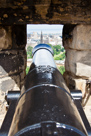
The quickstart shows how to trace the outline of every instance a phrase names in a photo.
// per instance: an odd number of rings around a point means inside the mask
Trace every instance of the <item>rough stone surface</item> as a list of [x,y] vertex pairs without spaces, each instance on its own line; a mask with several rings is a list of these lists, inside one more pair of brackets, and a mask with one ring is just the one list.
[[77,90],[81,90],[82,92],[82,97],[84,97],[86,88],[86,80],[85,80],[81,78],[74,77],[68,73],[66,71],[64,74],[64,78],[68,87],[70,90],[75,90],[73,89]]
[[[20,72],[21,68],[22,70],[22,65],[24,70],[25,66],[25,61],[26,55],[26,51],[22,50],[9,50],[11,51],[7,50],[9,51],[1,51],[0,54],[0,64],[3,69],[4,67],[4,69],[8,74],[12,74],[18,72]],[[4,74],[2,71],[2,76]]]
[[4,50],[0,52],[0,127],[2,123],[6,113],[6,108],[7,102],[5,100],[5,94],[10,90],[14,91],[15,90],[20,90],[23,84],[24,84],[24,80],[26,73],[25,74],[26,64],[26,51],[24,50]]
[[89,99],[87,102],[86,106],[84,107],[84,111],[88,120],[90,124],[91,127],[91,95]]
[[6,106],[7,102],[5,100],[5,92],[0,92],[0,128],[1,126],[3,121],[6,114]]
[[0,50],[5,49],[10,49],[12,46],[12,40],[11,36],[12,38],[11,33],[11,27],[9,26],[8,28],[7,25],[4,29],[4,27],[0,27]]
[[30,23],[35,24],[45,23],[54,24],[74,24],[91,24],[91,4],[90,0],[84,0],[86,1],[80,0],[73,0],[75,1],[69,0],[17,0],[19,1],[13,0],[1,0],[0,3],[0,24],[29,24],[27,23],[32,24]]
[[[0,125],[2,120],[3,121],[5,113],[6,113],[5,106],[6,108],[5,94],[10,90],[20,90],[24,82],[25,75],[26,75],[25,71],[26,67],[26,53],[25,49],[26,41],[26,25],[5,25],[7,26],[2,25],[1,27],[0,25]],[[3,17],[7,18],[8,17],[5,13]]]
[[[0,78],[1,86],[0,90],[3,91],[5,91],[5,89],[2,89],[3,87],[8,89],[7,90],[13,89],[16,84],[20,89],[21,87],[21,80],[23,80],[24,79],[26,74],[25,75],[26,61],[26,52],[23,50],[15,50],[17,51],[13,50],[15,51],[2,51],[0,54]],[[6,86],[8,87],[5,87]]]
[[89,81],[87,84],[87,81],[91,80],[91,25],[73,25],[69,24],[71,25],[65,25],[63,29],[63,44],[66,50],[65,71],[64,76],[64,77],[68,87],[69,87],[70,91],[72,89],[79,90],[83,91],[82,92],[82,94],[83,100],[82,98],[82,103],[83,107],[85,104],[85,112],[90,123],[91,123],[91,116],[88,115],[91,115],[91,105],[87,106],[87,100],[88,102],[90,98],[90,103],[91,101],[90,93],[91,87]]
[[26,44],[26,25],[12,25],[10,26],[0,26],[0,50],[9,49],[24,49]]
[[71,25],[73,26],[69,25],[65,25],[63,31],[63,44],[65,49],[72,48],[70,49],[79,50],[91,50],[91,25]]
[[6,92],[6,93],[11,90],[20,90],[20,77],[18,74],[17,76],[13,76],[9,77],[9,76],[1,78],[0,79],[0,91],[2,92]]
[[66,58],[65,65],[66,71],[67,71],[77,76],[82,77],[86,79],[89,79],[91,76],[91,58],[90,60],[91,56],[91,51],[78,51],[69,49],[67,50],[66,51]]

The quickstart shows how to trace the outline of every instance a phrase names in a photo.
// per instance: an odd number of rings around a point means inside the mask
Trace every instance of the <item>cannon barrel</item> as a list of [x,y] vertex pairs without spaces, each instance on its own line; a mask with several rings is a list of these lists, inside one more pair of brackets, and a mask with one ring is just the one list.
[[33,61],[30,67],[29,73],[26,77],[25,82],[22,88],[20,97],[19,97],[16,108],[12,123],[10,128],[9,135],[10,136],[86,136],[88,135],[82,120],[72,97],[70,93],[70,91],[66,85],[64,80],[61,74],[57,69],[53,58],[53,52],[50,46],[45,44],[38,44],[33,50]]

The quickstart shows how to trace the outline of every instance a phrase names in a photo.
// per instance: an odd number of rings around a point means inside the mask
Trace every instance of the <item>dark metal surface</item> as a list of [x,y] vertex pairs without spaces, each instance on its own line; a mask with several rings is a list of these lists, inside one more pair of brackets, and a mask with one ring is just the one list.
[[69,89],[68,89],[62,76],[58,70],[56,68],[48,66],[38,66],[40,67],[36,67],[30,71],[26,77],[25,81],[24,86],[22,89],[21,94],[23,93],[30,88],[35,86],[37,85],[46,84],[44,85],[49,84],[51,87],[51,84],[54,85],[58,86],[64,89],[68,92],[70,93]]
[[0,136],[7,136],[10,128],[13,117],[14,114],[17,101],[18,100],[20,95],[20,91],[8,91],[8,93],[6,97],[7,103],[9,104],[9,108],[7,112],[4,120],[0,130]]
[[18,100],[20,96],[20,91],[8,91],[8,93],[6,97],[7,102],[9,103],[14,100]]
[[74,100],[80,100],[81,102],[82,98],[82,94],[81,90],[70,90],[70,92]]
[[80,101],[79,100],[75,100],[75,103],[79,112],[81,117],[83,121],[85,126],[88,133],[88,136],[91,136],[91,128],[86,116],[81,105]]
[[[50,86],[44,86],[35,88],[31,90],[26,93],[22,97],[18,103],[16,111],[13,122],[12,123],[10,136],[14,135],[15,134],[20,131],[20,130],[32,125],[35,124],[35,125],[40,122],[45,121],[54,121],[59,122],[65,124],[69,124],[69,125],[74,127],[85,133],[86,133],[85,130],[84,126],[81,120],[80,121],[80,117],[75,105],[74,104],[71,99],[69,95],[62,90],[55,87],[53,87],[49,85]],[[17,114],[19,121],[17,126],[16,128],[17,120]],[[26,102],[25,100],[26,97]],[[66,129],[65,130],[66,132]]]
[[45,121],[40,123],[39,123],[35,125],[29,126],[26,128],[25,128],[17,133],[17,134],[14,135],[16,136],[37,136],[35,135],[40,136],[85,136],[82,132],[75,128],[71,126],[63,124],[53,121]]
[[[49,135],[49,133],[47,134],[46,131],[46,125],[41,123],[44,122],[58,122],[62,124],[62,127],[64,123],[64,129],[61,128],[61,132],[59,130],[59,136],[61,134],[67,136],[71,134],[72,133],[72,135],[81,136],[87,135],[87,133],[78,111],[70,94],[70,92],[66,85],[62,76],[56,68],[49,46],[43,45],[45,44],[36,46],[33,52],[34,56],[33,57],[33,63],[30,68],[29,74],[27,76],[25,80],[25,83],[21,91],[21,95],[18,101],[16,109],[10,130],[9,135],[9,136],[13,136],[13,135],[17,136],[21,135],[22,136],[39,135]],[[51,129],[59,129],[55,127],[57,125],[54,123],[51,124]],[[74,131],[70,133],[68,129],[67,128],[68,125],[71,131],[71,129]],[[42,130],[40,132],[39,125],[36,124],[42,124],[41,126]],[[79,130],[80,133],[76,134],[75,129]],[[31,134],[30,132],[33,127],[33,131]],[[53,135],[55,134],[50,134]]]
[[11,124],[12,120],[15,110],[16,104],[16,100],[13,100],[10,104],[9,108],[6,115],[0,130],[0,136],[8,136],[8,134]]
[[[80,107],[76,108],[77,103],[75,102],[81,99],[81,92],[78,91],[78,96],[76,97],[74,92],[72,92],[72,97],[69,90],[66,85],[64,80],[61,74],[56,68],[55,64],[49,49],[44,48],[43,49],[43,45],[45,47],[44,43],[38,50],[38,46],[34,49],[37,49],[34,51],[33,62],[30,68],[30,70],[27,76],[26,77],[24,85],[22,88],[20,97],[18,100],[15,112],[8,136],[88,136],[86,129],[84,125],[86,120],[85,119],[83,124],[83,122],[80,116],[80,115],[84,114],[80,112],[80,114],[79,115]],[[14,98],[12,94],[9,94],[8,98],[8,102],[9,101]],[[15,99],[18,98],[19,94],[18,96],[17,94]],[[43,50],[42,57],[41,54],[40,54]]]

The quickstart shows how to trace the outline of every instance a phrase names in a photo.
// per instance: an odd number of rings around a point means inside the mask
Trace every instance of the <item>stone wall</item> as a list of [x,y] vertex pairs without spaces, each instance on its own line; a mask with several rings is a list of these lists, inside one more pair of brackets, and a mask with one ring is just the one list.
[[42,24],[40,23],[45,24],[91,24],[91,4],[90,0],[17,0],[19,1],[13,0],[0,0],[0,24],[20,24]]
[[65,25],[63,31],[63,43],[64,47],[66,50],[66,55],[65,66],[66,72],[64,73],[64,77],[69,88],[72,89],[78,89],[82,90],[83,98],[86,94],[86,89],[87,85],[86,82],[91,79],[91,25]]
[[13,26],[0,26],[0,120],[4,119],[3,118],[2,116],[5,114],[5,108],[6,104],[5,99],[5,94],[10,90],[20,90],[21,87],[24,82],[25,75],[26,75],[25,71],[26,67],[26,53],[25,49],[26,43],[26,25],[15,25]]
[[[91,26],[86,24],[90,24],[91,24],[91,4],[90,0],[56,0],[17,0],[19,1],[13,0],[1,0],[0,3],[0,121],[2,117],[2,116],[5,111],[4,104],[6,104],[4,98],[8,90],[19,90],[21,87],[24,81],[25,76],[26,60],[26,53],[25,49],[26,41],[26,24],[71,24],[71,25],[67,25],[64,26],[63,35],[63,43],[66,50],[66,61],[65,63],[66,71],[64,74],[65,79],[67,84],[70,89],[81,89],[83,94],[83,98],[85,96],[87,89],[86,91],[87,86],[86,82],[91,79],[91,45]],[[84,24],[86,25],[77,25],[77,24]]]

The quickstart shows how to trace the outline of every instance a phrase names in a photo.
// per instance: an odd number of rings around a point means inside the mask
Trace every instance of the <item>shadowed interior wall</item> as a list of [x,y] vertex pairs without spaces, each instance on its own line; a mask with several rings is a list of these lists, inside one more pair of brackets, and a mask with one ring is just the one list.
[[[5,111],[6,102],[5,101],[5,94],[10,90],[20,90],[20,89],[24,82],[25,75],[26,75],[25,71],[26,67],[26,62],[27,60],[25,48],[26,44],[26,25],[13,25],[9,26],[0,26],[0,104],[3,106],[0,106],[0,114],[4,115]],[[2,120],[2,115],[0,119]]]
[[86,89],[86,82],[91,79],[91,47],[91,25],[65,25],[63,31],[63,43],[64,47],[66,50],[66,55],[65,66],[66,72],[64,74],[65,79],[67,84],[70,89],[77,89],[82,90],[83,96],[84,97],[87,90]]

